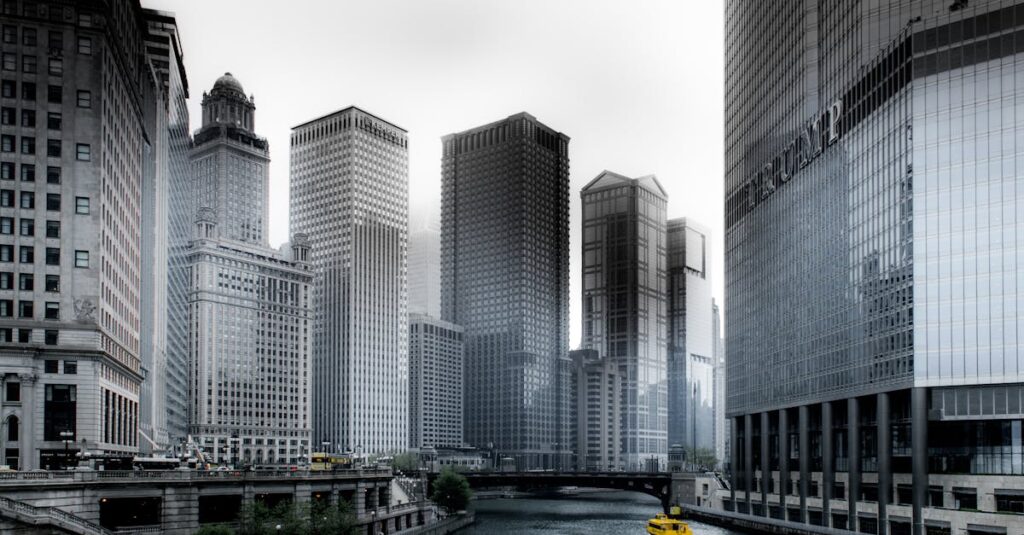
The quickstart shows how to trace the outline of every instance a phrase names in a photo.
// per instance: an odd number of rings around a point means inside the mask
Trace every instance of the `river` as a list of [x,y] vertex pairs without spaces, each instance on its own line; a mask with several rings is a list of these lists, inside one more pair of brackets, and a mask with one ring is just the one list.
[[[583,494],[573,497],[475,500],[470,506],[476,513],[476,524],[458,535],[552,534],[567,535],[645,535],[646,521],[662,510],[657,498],[637,493],[625,492],[600,492]],[[688,522],[696,535],[737,535],[737,532],[696,522]]]

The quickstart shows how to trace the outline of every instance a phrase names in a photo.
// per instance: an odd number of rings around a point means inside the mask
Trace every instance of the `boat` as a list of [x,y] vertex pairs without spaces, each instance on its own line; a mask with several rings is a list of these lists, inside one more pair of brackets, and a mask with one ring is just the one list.
[[688,525],[688,524],[677,518],[672,518],[667,515],[659,512],[655,517],[648,522],[646,532],[651,535],[694,535],[694,533]]

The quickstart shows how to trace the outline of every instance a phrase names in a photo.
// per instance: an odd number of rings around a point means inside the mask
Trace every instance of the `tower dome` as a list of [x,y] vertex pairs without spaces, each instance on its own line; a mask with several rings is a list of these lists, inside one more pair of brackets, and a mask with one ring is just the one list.
[[229,72],[227,72],[217,79],[214,84],[213,89],[214,92],[221,91],[228,91],[236,93],[244,98],[245,94],[242,86],[238,80]]

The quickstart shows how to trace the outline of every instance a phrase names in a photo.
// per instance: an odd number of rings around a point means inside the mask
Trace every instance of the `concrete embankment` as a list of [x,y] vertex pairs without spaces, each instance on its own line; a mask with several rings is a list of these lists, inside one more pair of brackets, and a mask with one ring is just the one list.
[[464,511],[433,523],[399,532],[403,535],[447,535],[469,526],[475,522],[475,513],[471,511]]
[[708,524],[715,525],[746,533],[785,535],[851,535],[849,531],[810,525],[795,525],[774,519],[753,517],[717,509],[687,505],[683,505],[684,518],[697,520]]

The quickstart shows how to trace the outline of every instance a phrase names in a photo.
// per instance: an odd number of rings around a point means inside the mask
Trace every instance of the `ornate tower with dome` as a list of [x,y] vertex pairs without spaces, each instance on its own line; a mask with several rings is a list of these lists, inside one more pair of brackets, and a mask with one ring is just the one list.
[[264,246],[268,245],[269,147],[267,141],[254,132],[255,112],[254,98],[246,96],[240,82],[229,72],[217,79],[210,91],[203,94],[202,105],[202,127],[194,136],[194,147],[192,151],[194,214],[204,208],[209,208],[216,214],[219,237],[226,239]]

